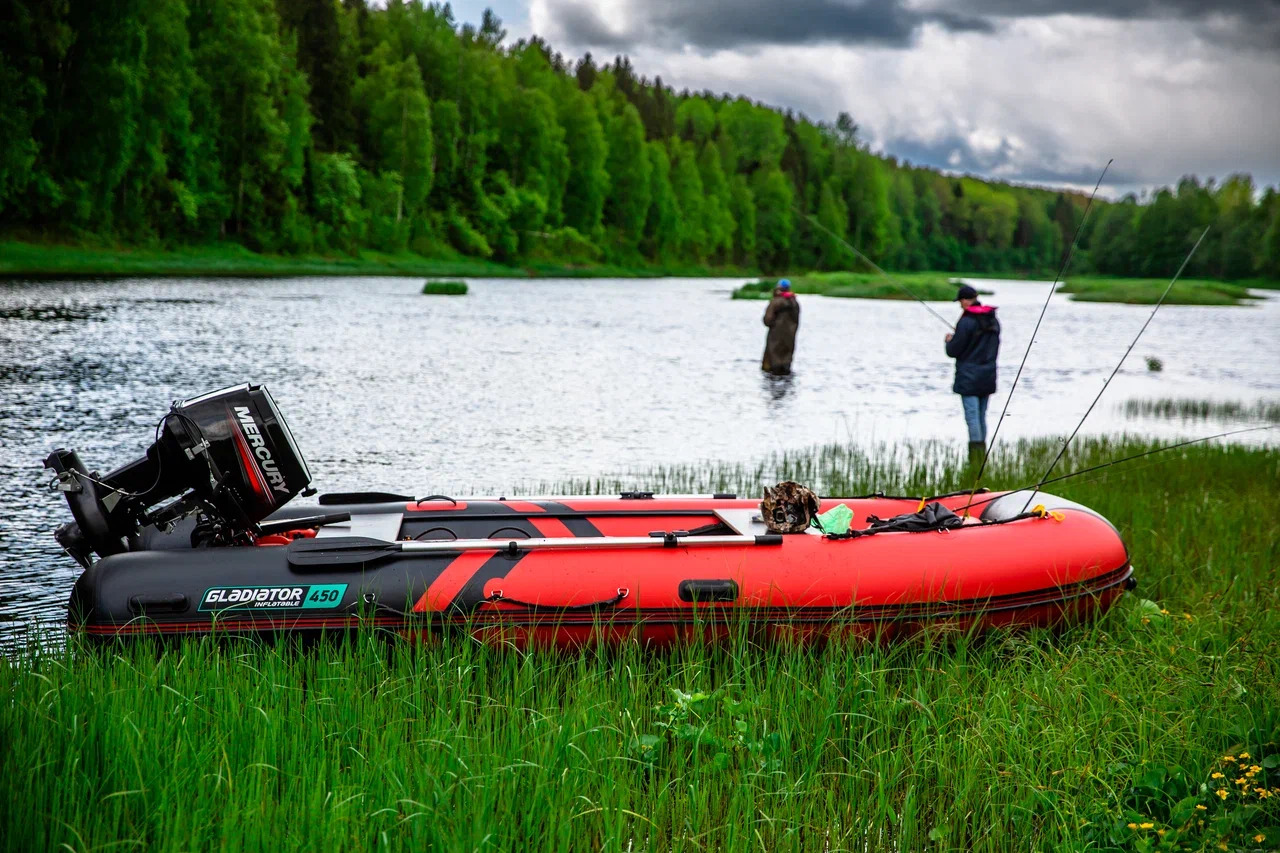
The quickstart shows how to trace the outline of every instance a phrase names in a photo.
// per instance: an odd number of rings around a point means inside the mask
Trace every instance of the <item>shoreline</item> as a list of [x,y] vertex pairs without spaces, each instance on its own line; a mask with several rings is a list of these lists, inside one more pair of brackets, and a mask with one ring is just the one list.
[[[429,258],[409,252],[389,253],[362,250],[355,255],[264,255],[232,243],[172,249],[93,247],[0,240],[0,282],[85,279],[217,277],[236,278],[348,277],[465,278],[744,278],[744,292],[763,278],[757,270],[699,265],[631,266],[608,264],[557,264],[538,260],[512,265],[462,256]],[[940,298],[941,289],[950,290],[953,280],[1040,281],[1033,273],[950,271],[891,272],[887,278],[871,273],[839,271],[786,274],[798,283],[797,292],[872,299],[909,299],[893,281],[907,281],[926,298]],[[1058,288],[1074,300],[1142,304],[1154,304],[1167,282],[1149,279],[1081,275],[1068,277]],[[1232,283],[1201,279],[1179,282],[1166,304],[1247,305],[1259,298],[1248,294],[1248,289],[1280,290],[1280,282],[1253,280]],[[738,298],[762,296],[743,292]]]
[[752,276],[756,272],[739,268],[686,265],[628,267],[608,264],[556,264],[539,261],[510,265],[462,256],[429,258],[409,252],[389,253],[362,250],[355,255],[276,255],[255,253],[236,243],[174,249],[131,249],[45,244],[0,240],[0,281],[84,278],[163,277],[207,277],[274,278],[313,276],[388,276],[422,278],[452,277],[533,278],[627,278]]

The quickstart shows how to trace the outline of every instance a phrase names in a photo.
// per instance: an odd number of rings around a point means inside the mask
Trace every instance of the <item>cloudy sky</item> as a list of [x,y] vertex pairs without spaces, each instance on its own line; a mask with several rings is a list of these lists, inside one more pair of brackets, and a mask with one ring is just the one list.
[[831,121],[842,109],[852,114],[873,148],[914,162],[1006,180],[1091,188],[1107,159],[1116,159],[1108,176],[1109,194],[1173,183],[1186,173],[1223,177],[1235,171],[1249,171],[1260,184],[1280,184],[1280,0],[773,0],[455,0],[452,7],[460,20],[476,22],[487,4],[505,21],[509,40],[538,33],[569,58],[590,50],[598,61],[629,54],[638,72],[676,87],[734,93]]

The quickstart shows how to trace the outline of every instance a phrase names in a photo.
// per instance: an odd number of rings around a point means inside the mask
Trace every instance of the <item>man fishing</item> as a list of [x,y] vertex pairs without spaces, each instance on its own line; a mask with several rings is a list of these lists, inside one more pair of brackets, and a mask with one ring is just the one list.
[[1000,327],[994,307],[980,304],[977,290],[967,284],[959,288],[956,299],[963,311],[954,332],[946,335],[945,353],[956,361],[953,392],[960,394],[969,436],[969,454],[971,463],[980,464],[985,453],[987,436],[986,415],[989,396],[996,390],[997,359],[1000,339]]
[[788,279],[783,279],[778,282],[763,318],[763,322],[769,329],[761,369],[774,375],[786,375],[790,373],[800,315],[800,307]]

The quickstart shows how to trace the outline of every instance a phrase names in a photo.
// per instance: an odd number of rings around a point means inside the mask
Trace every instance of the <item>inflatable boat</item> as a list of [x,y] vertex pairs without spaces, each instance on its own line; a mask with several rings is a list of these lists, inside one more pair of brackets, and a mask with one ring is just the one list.
[[[636,492],[607,497],[419,497],[376,492],[320,495],[317,506],[284,506],[295,495],[311,495],[311,475],[284,419],[265,387],[245,384],[172,405],[145,456],[104,475],[88,472],[74,450],[55,450],[46,460],[75,517],[55,533],[65,550],[85,567],[71,594],[68,625],[73,632],[104,640],[193,635],[323,635],[375,627],[422,639],[460,630],[489,641],[539,647],[634,641],[655,645],[744,631],[763,640],[814,640],[841,634],[886,639],[930,629],[962,631],[1071,624],[1106,610],[1133,580],[1126,547],[1112,523],[1087,507],[1049,495],[1020,492],[907,497],[877,495],[819,499],[819,512],[844,503],[854,514],[850,529],[835,536],[813,525],[793,534],[774,533],[757,500],[730,494],[673,496]],[[913,520],[946,516],[946,525]]]

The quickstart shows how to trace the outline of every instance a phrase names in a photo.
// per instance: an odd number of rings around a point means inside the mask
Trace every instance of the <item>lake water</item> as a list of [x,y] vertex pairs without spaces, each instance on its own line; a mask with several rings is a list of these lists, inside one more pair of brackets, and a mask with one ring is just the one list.
[[[841,441],[866,444],[928,437],[967,441],[958,398],[950,392],[952,364],[943,351],[944,325],[917,303],[803,297],[794,376],[779,380],[761,375],[764,303],[728,299],[740,279],[471,281],[468,297],[424,297],[419,280],[390,278],[303,278],[281,280],[175,279],[0,284],[0,599],[0,643],[34,620],[61,622],[77,567],[60,552],[50,533],[70,516],[61,497],[46,490],[40,461],[56,446],[76,447],[89,468],[109,469],[143,453],[170,401],[246,380],[268,384],[288,419],[322,491],[374,488],[416,493],[520,492],[522,484],[642,470],[652,465],[703,460],[750,461],[774,450]],[[1280,398],[1280,299],[1274,295],[1250,307],[1163,307],[1082,431],[1199,436],[1230,427],[1125,419],[1117,406],[1130,397],[1188,397],[1247,402]],[[1049,306],[1000,438],[1069,433],[1151,311],[1151,307],[1074,303],[1057,294]],[[988,414],[993,426],[1048,290],[1044,282],[986,281],[1004,327],[999,389]],[[1148,372],[1145,356],[1160,358],[1164,371]],[[959,315],[953,303],[933,306],[946,317]]]

